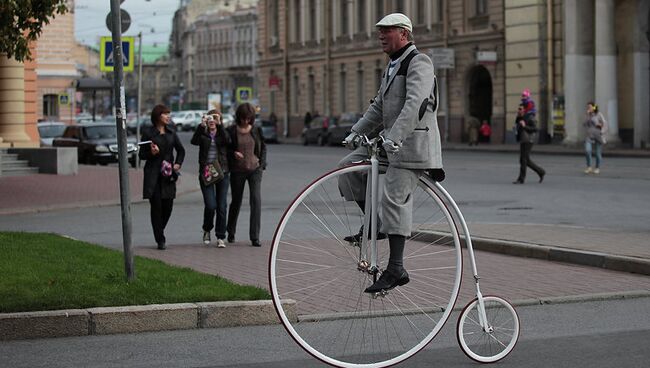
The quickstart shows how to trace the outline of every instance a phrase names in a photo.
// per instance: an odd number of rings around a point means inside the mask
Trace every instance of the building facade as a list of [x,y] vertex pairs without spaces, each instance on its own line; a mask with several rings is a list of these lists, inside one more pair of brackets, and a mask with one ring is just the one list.
[[648,34],[649,2],[641,0],[532,0],[528,1],[472,0],[453,1],[449,0],[377,0],[261,0],[259,6],[259,65],[260,103],[264,114],[275,113],[284,123],[285,134],[300,135],[302,117],[307,112],[337,116],[345,112],[363,112],[374,95],[387,60],[378,47],[374,24],[387,13],[403,12],[412,19],[416,47],[432,55],[441,92],[439,119],[441,131],[446,141],[461,142],[466,139],[466,124],[471,117],[488,121],[492,127],[491,143],[514,143],[513,123],[522,90],[530,89],[536,104],[541,143],[552,142],[578,146],[584,137],[582,125],[587,101],[596,101],[610,122],[610,142],[644,148],[649,140],[648,85]]
[[322,0],[262,0],[259,5],[259,63],[260,103],[263,114],[275,113],[284,124],[285,134],[292,136],[299,135],[302,128],[302,118],[307,112],[335,116],[351,112],[364,112],[378,89],[381,76],[388,60],[379,47],[374,24],[387,13],[402,12],[412,19],[415,44],[420,51],[431,54],[442,49],[453,50],[454,62],[450,69],[436,69],[441,97],[439,116],[441,133],[450,141],[460,141],[465,137],[464,123],[471,116],[490,122],[495,136],[503,138],[505,130],[505,70],[504,15],[502,1],[388,0],[383,1],[353,0],[326,1]]
[[170,66],[178,71],[179,79],[175,98],[182,105],[200,108],[207,106],[207,97],[209,93],[221,93],[223,98],[230,99],[237,87],[253,85],[254,41],[256,37],[257,21],[256,8],[257,0],[240,0],[236,1],[220,0],[191,0],[183,3],[174,15],[170,51]]
[[74,82],[80,75],[77,69],[77,64],[73,51],[77,46],[74,33],[74,1],[68,1],[69,12],[55,17],[45,26],[37,44],[37,66],[36,70],[37,78],[37,114],[40,119],[62,121],[68,123],[74,122],[75,111]]

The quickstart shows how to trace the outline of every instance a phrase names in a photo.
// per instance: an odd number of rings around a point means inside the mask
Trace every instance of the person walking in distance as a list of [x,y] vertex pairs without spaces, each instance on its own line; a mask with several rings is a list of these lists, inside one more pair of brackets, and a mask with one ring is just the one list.
[[535,122],[534,115],[527,113],[524,105],[520,103],[515,121],[516,133],[517,140],[520,144],[520,154],[519,159],[520,165],[519,176],[512,184],[523,184],[525,181],[527,167],[529,167],[538,174],[540,184],[543,180],[545,175],[545,170],[533,162],[530,158],[530,153],[536,138],[536,134],[537,130]]
[[262,245],[259,240],[261,221],[261,187],[262,173],[266,166],[266,146],[263,139],[261,128],[254,126],[256,112],[254,107],[248,103],[244,103],[237,108],[235,116],[235,124],[231,125],[227,130],[231,139],[231,143],[228,152],[232,198],[227,221],[228,242],[234,243],[238,217],[242,202],[245,183],[248,182],[250,194],[250,213],[249,234],[252,246],[258,247]]
[[[602,161],[602,147],[606,142],[605,138],[608,128],[608,124],[603,115],[599,110],[597,105],[593,102],[589,102],[587,105],[587,111],[584,123],[583,124],[586,130],[585,141],[586,169],[583,171],[587,174],[599,174]],[[592,169],[592,151],[595,155],[595,165]]]
[[[343,141],[346,146],[355,148],[361,135],[371,136],[382,130],[381,134],[384,138],[383,147],[387,154],[388,166],[385,173],[383,194],[381,198],[382,218],[378,229],[369,229],[380,233],[378,238],[388,236],[390,251],[388,265],[374,284],[364,290],[368,293],[375,293],[406,284],[411,280],[403,264],[403,255],[406,237],[411,235],[413,198],[412,193],[416,187],[420,176],[430,169],[439,169],[443,174],[440,138],[436,118],[437,102],[437,90],[432,62],[426,54],[418,52],[413,40],[411,19],[400,13],[394,13],[386,16],[376,24],[381,48],[389,56],[390,61],[384,72],[378,93],[363,116],[352,128],[352,133]],[[365,207],[366,175],[355,173],[341,176],[338,188],[347,201],[355,201],[363,211]],[[366,147],[359,147],[340,161],[339,166],[345,166],[368,158]],[[344,238],[348,241],[359,241],[363,233],[363,227],[358,234]]]
[[[214,227],[216,238],[216,247],[225,248],[227,212],[227,197],[229,185],[229,176],[227,152],[227,148],[231,141],[229,136],[221,121],[221,117],[216,110],[210,110],[202,119],[200,124],[195,131],[191,140],[191,144],[199,146],[198,160],[199,164],[199,182],[204,201],[203,232],[203,241],[206,246],[211,243],[210,232]],[[224,175],[215,183],[211,178],[210,165],[219,167]]]
[[[172,213],[173,203],[176,193],[176,182],[185,154],[184,148],[174,129],[169,126],[171,121],[169,108],[163,105],[156,105],[151,112],[151,119],[153,126],[144,130],[141,138],[143,142],[149,142],[140,146],[139,155],[140,159],[145,160],[143,187],[143,198],[150,201],[150,216],[154,237],[159,250],[166,250],[166,240],[164,231]],[[176,157],[173,156],[176,150]]]

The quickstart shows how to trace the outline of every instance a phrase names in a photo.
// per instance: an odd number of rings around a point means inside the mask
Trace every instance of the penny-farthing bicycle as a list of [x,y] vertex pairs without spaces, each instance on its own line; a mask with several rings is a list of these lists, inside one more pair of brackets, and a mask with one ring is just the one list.
[[[272,245],[269,268],[270,289],[275,307],[283,325],[294,340],[309,353],[324,362],[337,367],[384,367],[396,364],[412,356],[427,345],[436,336],[450,316],[459,293],[463,263],[461,248],[463,239],[468,250],[474,278],[477,297],[461,310],[456,331],[458,341],[464,353],[473,360],[484,363],[496,362],[512,352],[519,335],[519,319],[512,305],[500,297],[481,295],[479,281],[474,254],[467,226],[457,205],[447,191],[437,182],[423,174],[414,193],[412,234],[407,239],[404,254],[404,267],[409,271],[410,283],[388,291],[372,294],[364,293],[364,289],[377,279],[387,264],[389,251],[388,240],[377,240],[375,231],[366,231],[360,242],[348,242],[343,239],[357,233],[361,225],[366,229],[376,229],[379,195],[381,188],[381,174],[386,166],[377,160],[380,138],[370,140],[364,136],[361,144],[369,150],[370,161],[334,170],[316,179],[297,196],[285,212],[276,230]],[[365,216],[355,202],[345,201],[339,191],[339,177],[354,172],[368,174]]]

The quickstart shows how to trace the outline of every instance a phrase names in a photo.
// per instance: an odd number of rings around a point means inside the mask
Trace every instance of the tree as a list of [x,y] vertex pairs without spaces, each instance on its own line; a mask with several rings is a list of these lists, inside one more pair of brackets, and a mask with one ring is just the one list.
[[67,0],[0,0],[0,53],[6,54],[7,58],[13,58],[18,61],[32,60],[31,54],[29,48],[29,42],[37,39],[41,34],[44,25],[49,24],[51,18],[54,18],[58,14],[63,14],[68,11]]

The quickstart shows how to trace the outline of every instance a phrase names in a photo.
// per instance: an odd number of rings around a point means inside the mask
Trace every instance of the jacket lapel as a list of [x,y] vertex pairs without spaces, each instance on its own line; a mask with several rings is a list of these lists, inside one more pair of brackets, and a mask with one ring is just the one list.
[[[407,48],[403,54],[397,59],[397,63],[394,68],[392,73],[389,77],[387,82],[386,83],[383,93],[385,94],[388,90],[401,66],[401,64],[405,57],[411,53],[415,48],[415,45],[411,45],[411,46]],[[388,66],[387,65],[386,70],[387,75],[390,67]],[[390,66],[390,62],[389,60],[389,64]]]

